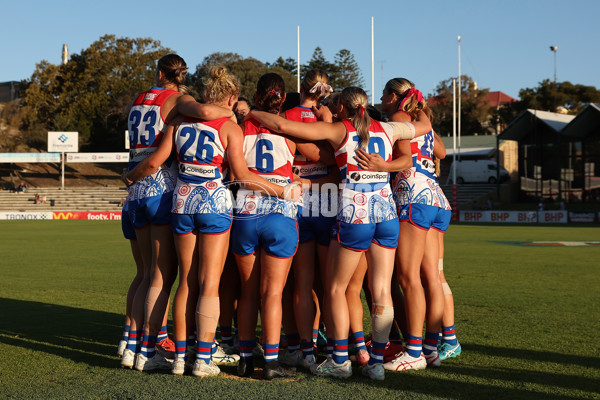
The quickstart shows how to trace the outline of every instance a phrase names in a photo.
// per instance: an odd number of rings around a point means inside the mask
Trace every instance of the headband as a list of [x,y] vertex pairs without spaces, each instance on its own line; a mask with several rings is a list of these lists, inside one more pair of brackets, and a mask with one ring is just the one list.
[[278,97],[279,98],[281,97],[279,92],[274,89],[272,89],[266,93],[271,94],[272,94]]
[[309,92],[314,94],[315,93],[319,90],[320,90],[320,94],[325,96],[325,99],[330,93],[334,92],[332,88],[329,84],[321,82],[317,82],[309,91]]
[[364,118],[364,114],[365,108],[361,105],[363,104],[358,104],[357,107],[358,108],[360,109],[360,115],[361,119]]
[[404,105],[411,97],[416,96],[417,103],[418,102],[422,102],[424,99],[422,92],[417,89],[413,87],[409,90],[404,93],[406,93],[399,106],[398,110],[403,110],[404,106]]

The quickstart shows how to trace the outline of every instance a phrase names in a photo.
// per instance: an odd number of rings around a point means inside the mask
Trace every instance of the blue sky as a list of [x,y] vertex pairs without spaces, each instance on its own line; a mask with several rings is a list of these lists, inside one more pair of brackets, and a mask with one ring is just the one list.
[[549,47],[557,45],[557,80],[600,87],[600,31],[597,27],[597,19],[600,14],[600,1],[512,0],[436,0],[419,2],[378,0],[301,2],[279,1],[233,1],[213,2],[182,0],[178,2],[138,1],[87,1],[55,0],[50,2],[25,0],[11,1],[3,0],[1,6],[3,17],[0,26],[0,81],[28,79],[41,59],[59,64],[63,42],[67,43],[71,53],[79,53],[106,33],[126,37],[152,37],[183,56],[192,72],[206,55],[217,51],[234,52],[263,61],[274,61],[278,56],[296,58],[297,26],[300,25],[300,60],[306,63],[318,45],[322,48],[327,59],[332,61],[336,52],[344,48],[351,50],[358,62],[368,91],[371,85],[371,15],[375,20],[375,92],[377,100],[387,79],[402,77],[410,79],[426,94],[432,93],[438,83],[458,74],[457,35],[461,35],[462,73],[471,76],[481,89],[500,90],[516,98],[520,89],[535,86],[544,79],[554,79],[554,55]]

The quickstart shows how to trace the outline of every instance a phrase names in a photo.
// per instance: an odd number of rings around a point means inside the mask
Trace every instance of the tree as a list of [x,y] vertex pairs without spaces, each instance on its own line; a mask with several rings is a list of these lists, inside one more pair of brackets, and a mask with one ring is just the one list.
[[193,93],[197,98],[201,98],[204,86],[204,82],[209,76],[209,72],[212,67],[216,65],[222,65],[226,67],[228,71],[239,79],[241,84],[241,91],[240,95],[252,100],[256,91],[256,85],[260,77],[264,74],[269,72],[273,72],[281,75],[284,80],[286,87],[286,91],[295,91],[296,85],[296,78],[288,71],[277,65],[268,66],[254,58],[244,58],[238,54],[234,53],[214,53],[204,58],[203,62],[196,67],[196,71],[191,78],[191,86]]
[[302,66],[302,73],[305,73],[313,69],[318,69],[323,71],[327,73],[330,77],[336,73],[335,69],[336,69],[335,65],[326,60],[320,47],[316,47],[311,58],[308,63]]
[[[478,90],[476,85],[469,76],[463,75],[461,81],[461,134],[465,135],[484,134],[490,133],[485,126],[488,125],[491,117],[491,111],[487,99],[488,89]],[[439,83],[436,87],[434,95],[430,95],[428,102],[434,117],[432,123],[434,129],[438,134],[446,136],[451,135],[453,130],[453,105],[452,80],[451,78]]]
[[553,81],[547,79],[539,83],[537,87],[521,89],[519,95],[522,100],[523,109],[529,108],[550,111],[554,111],[559,107],[564,107],[569,114],[576,114],[585,108],[588,103],[600,101],[600,92],[595,87],[578,84],[574,85],[567,81],[563,82],[559,82],[555,85]]
[[274,68],[278,67],[289,72],[290,74],[295,75],[297,74],[297,62],[295,59],[291,58],[283,59],[280,55],[274,63],[265,63],[266,67],[269,68]]
[[160,42],[147,38],[118,38],[113,35],[105,35],[78,54],[73,54],[70,60],[64,65],[54,65],[44,61],[38,64],[31,78],[26,84],[23,102],[28,117],[22,122],[22,128],[30,136],[29,145],[45,150],[46,134],[48,130],[70,130],[79,132],[81,148],[92,148],[96,150],[123,150],[124,132],[127,125],[127,117],[124,112],[125,107],[138,94],[153,85],[157,59],[171,51],[160,46]]
[[337,89],[341,89],[352,86],[363,87],[364,83],[360,69],[352,53],[346,49],[342,49],[334,56],[334,73],[332,81],[332,86]]

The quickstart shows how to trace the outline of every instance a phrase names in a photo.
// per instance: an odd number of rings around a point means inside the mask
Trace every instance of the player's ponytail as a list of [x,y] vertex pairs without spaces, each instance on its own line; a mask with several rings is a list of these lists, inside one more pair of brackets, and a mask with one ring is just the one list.
[[282,77],[275,73],[267,73],[260,77],[257,83],[257,88],[255,96],[255,106],[258,110],[278,114],[279,112],[285,96],[285,84]]
[[369,130],[371,123],[371,119],[367,111],[368,103],[368,98],[365,92],[361,88],[355,87],[348,87],[343,90],[340,96],[340,102],[346,110],[346,114],[349,119],[356,130],[359,140],[359,148],[366,148],[369,141]]
[[157,69],[163,73],[164,81],[158,83],[163,86],[167,83],[176,85],[179,91],[185,94],[189,93],[189,89],[184,84],[188,69],[187,65],[182,57],[176,54],[168,54],[159,59],[157,66]]

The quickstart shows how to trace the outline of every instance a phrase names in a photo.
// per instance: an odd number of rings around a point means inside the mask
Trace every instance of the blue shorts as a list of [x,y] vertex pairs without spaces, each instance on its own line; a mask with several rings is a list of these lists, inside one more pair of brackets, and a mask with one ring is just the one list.
[[400,221],[408,221],[412,224],[420,228],[427,230],[431,228],[443,232],[447,231],[452,215],[451,210],[447,210],[433,206],[421,204],[410,204],[399,207],[399,212],[398,212]]
[[331,235],[332,239],[336,240],[344,247],[352,250],[361,251],[365,251],[369,249],[372,242],[382,247],[395,249],[398,245],[399,229],[399,222],[397,218],[388,221],[371,224],[353,224],[339,221],[333,226]]
[[128,212],[133,225],[136,228],[140,228],[148,224],[157,225],[171,224],[171,213],[173,192],[166,192],[161,195],[135,200],[130,200]]
[[256,215],[256,218],[240,219],[236,219],[233,225],[231,239],[231,249],[234,254],[243,256],[253,254],[261,247],[272,256],[280,258],[288,258],[293,256],[296,252],[298,244],[298,229],[296,220],[277,213],[262,215]]
[[172,213],[172,230],[175,234],[184,235],[196,231],[207,234],[221,234],[228,231],[230,229],[232,221],[232,217],[230,213],[214,213],[192,214],[178,214]]
[[134,227],[132,223],[129,215],[127,211],[122,211],[121,221],[122,229],[123,234],[126,239],[136,239],[136,235]]
[[328,246],[330,241],[331,228],[336,222],[336,217],[330,217],[319,216],[313,217],[303,217],[301,213],[299,213],[298,221],[299,237],[299,242],[302,243],[315,239],[318,244]]

